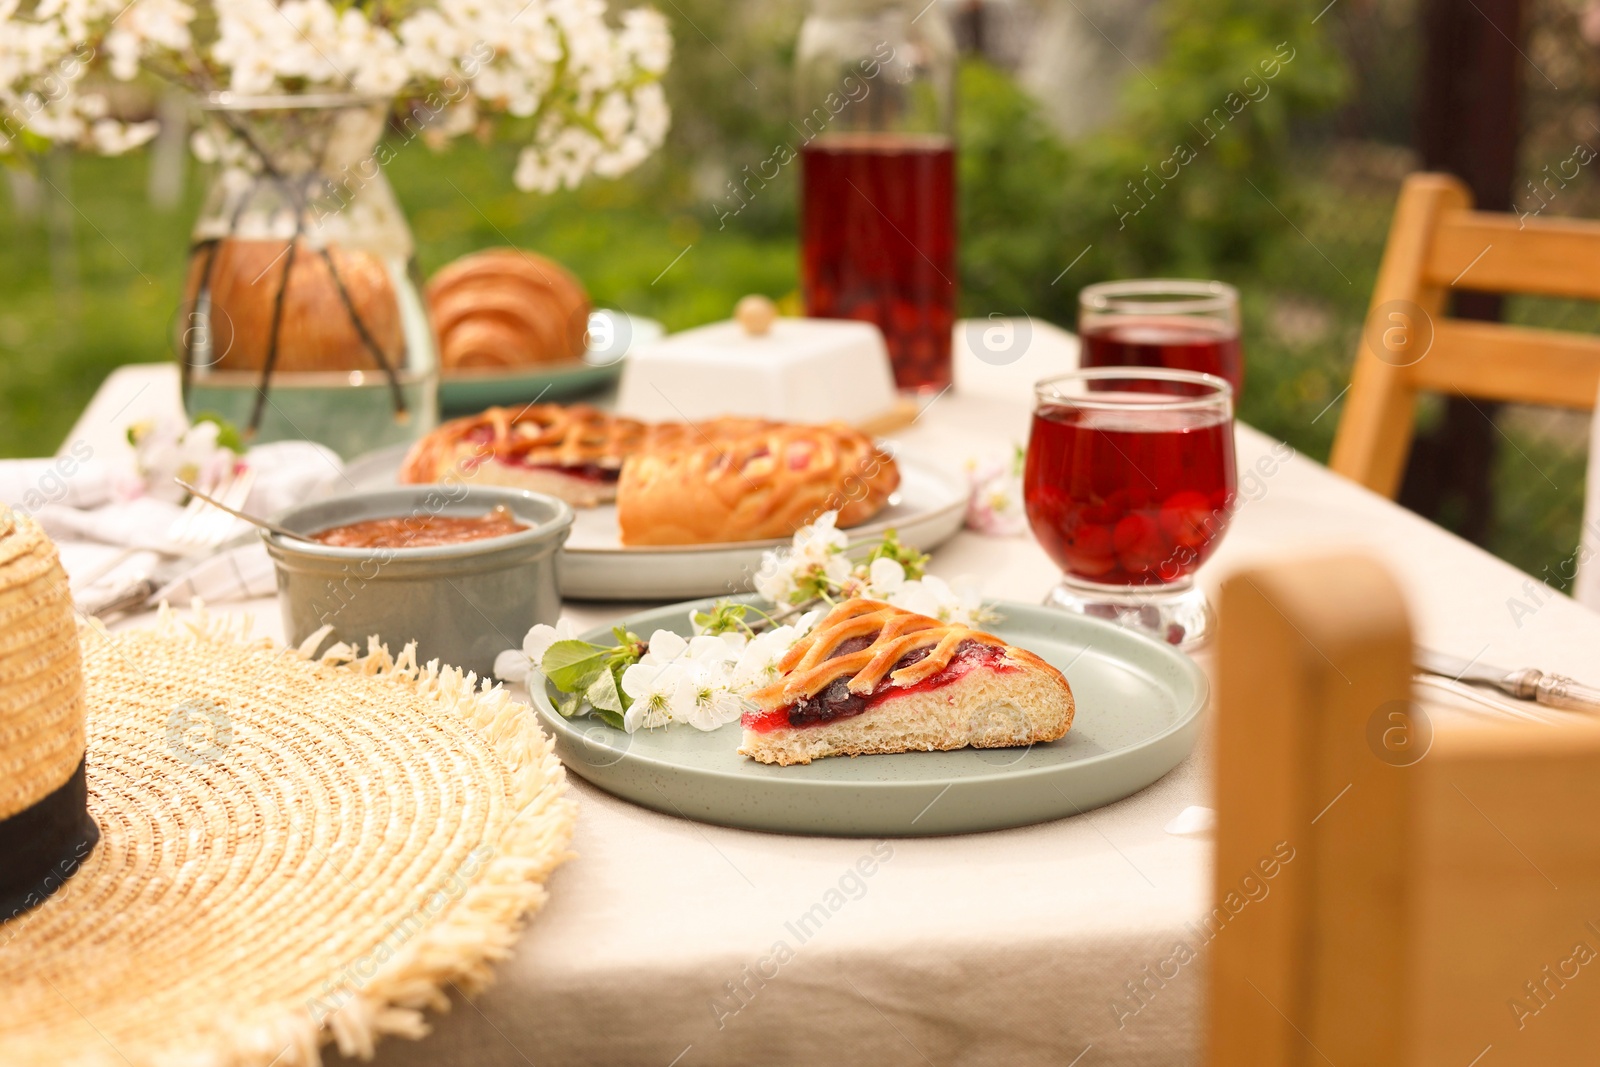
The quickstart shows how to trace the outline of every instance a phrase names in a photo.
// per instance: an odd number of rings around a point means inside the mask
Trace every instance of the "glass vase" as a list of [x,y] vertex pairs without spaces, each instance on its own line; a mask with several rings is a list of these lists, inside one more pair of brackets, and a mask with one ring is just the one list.
[[326,445],[346,459],[383,447],[413,441],[437,424],[437,364],[434,341],[418,279],[411,232],[382,170],[388,102],[340,96],[242,97],[223,93],[204,101],[205,126],[196,134],[198,151],[218,164],[192,235],[182,306],[174,322],[174,347],[181,365],[185,405],[189,414],[214,413],[234,423],[250,443],[303,438]]

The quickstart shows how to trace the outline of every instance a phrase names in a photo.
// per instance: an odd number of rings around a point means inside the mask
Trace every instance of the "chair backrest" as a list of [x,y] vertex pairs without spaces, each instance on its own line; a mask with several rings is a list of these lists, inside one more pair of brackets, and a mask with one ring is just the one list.
[[1560,727],[1532,724],[1432,730],[1411,699],[1411,634],[1396,584],[1377,564],[1357,557],[1249,569],[1228,580],[1221,595],[1216,727],[1217,832],[1214,909],[1194,932],[1196,953],[1210,953],[1209,1062],[1216,1067],[1511,1067],[1598,1062],[1600,1030],[1600,724]]
[[1600,337],[1447,318],[1449,293],[1458,289],[1600,300],[1600,222],[1536,218],[1472,210],[1470,193],[1460,181],[1446,174],[1421,173],[1408,177],[1402,188],[1358,349],[1354,372],[1329,463],[1334,470],[1388,497],[1397,493],[1411,443],[1417,393],[1424,391],[1592,410],[1600,384]]

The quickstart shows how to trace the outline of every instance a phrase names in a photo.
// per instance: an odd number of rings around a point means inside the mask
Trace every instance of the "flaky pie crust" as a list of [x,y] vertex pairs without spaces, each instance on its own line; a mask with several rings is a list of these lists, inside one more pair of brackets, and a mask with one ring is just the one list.
[[[870,599],[854,598],[840,603],[779,661],[780,680],[749,695],[764,710],[773,710],[815,696],[840,677],[850,676],[849,691],[858,695],[870,695],[887,675],[893,686],[910,686],[947,668],[963,641],[973,641],[1002,649],[1009,660],[1044,670],[1065,688],[1067,682],[1058,670],[1031,652],[1013,646],[997,636],[959,624],[944,622]],[[837,657],[832,652],[850,638],[874,636],[872,645]],[[921,660],[892,672],[891,667],[910,651],[931,646],[932,650]]]

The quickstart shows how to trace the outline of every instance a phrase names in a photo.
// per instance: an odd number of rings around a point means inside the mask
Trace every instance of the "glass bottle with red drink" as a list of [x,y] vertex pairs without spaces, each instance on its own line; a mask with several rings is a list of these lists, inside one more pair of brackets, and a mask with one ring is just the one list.
[[792,125],[802,166],[801,275],[807,315],[870,321],[883,330],[898,387],[910,391],[939,390],[951,382],[951,339],[957,295],[954,108],[956,53],[952,35],[938,4],[892,0],[814,0],[799,37],[796,65],[797,118]]

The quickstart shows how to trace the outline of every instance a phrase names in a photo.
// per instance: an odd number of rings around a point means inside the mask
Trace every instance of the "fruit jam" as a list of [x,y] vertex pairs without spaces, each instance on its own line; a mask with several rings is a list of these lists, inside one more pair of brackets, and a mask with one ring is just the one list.
[[1125,318],[1109,323],[1087,326],[1083,332],[1081,366],[1086,368],[1119,366],[1163,368],[1193,371],[1215,375],[1229,381],[1237,397],[1241,388],[1243,370],[1239,336],[1236,328],[1215,320],[1182,316]]
[[1041,546],[1068,575],[1094,583],[1137,586],[1166,584],[1188,577],[1211,553],[1229,518],[1237,482],[1231,421],[1214,411],[1104,410],[1059,405],[1040,407],[1032,422],[1024,484],[1024,500],[1031,527]]
[[[463,460],[461,466],[467,472],[471,472],[480,464],[491,459],[503,465],[532,470],[555,472],[576,479],[603,484],[616,483],[620,477],[620,466],[590,462],[580,463],[566,463],[547,461],[531,461],[524,455],[516,453],[495,456],[486,450],[483,454]],[[474,445],[485,446],[491,445],[494,439],[494,429],[481,425],[464,434],[464,440]]]
[[[759,733],[766,733],[781,728],[814,726],[858,715],[886,701],[939,688],[954,682],[973,670],[981,667],[1003,672],[1016,669],[1001,662],[1005,651],[994,645],[968,640],[958,645],[948,665],[930,677],[906,686],[895,686],[887,673],[868,696],[849,692],[849,675],[836,679],[816,695],[774,710],[749,712],[742,717],[741,726]],[[868,647],[875,637],[847,639],[829,658],[835,658]],[[889,673],[919,661],[931,653],[932,645],[914,650],[897,661]]]
[[954,151],[949,139],[935,136],[868,134],[825,137],[802,146],[802,282],[808,316],[871,321],[883,330],[898,388],[910,390],[940,389],[951,382],[951,342],[955,313],[957,272],[954,203]]

